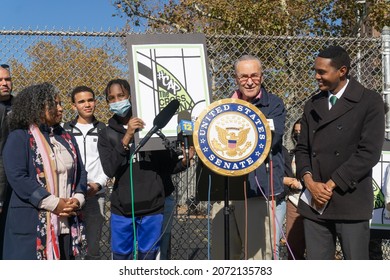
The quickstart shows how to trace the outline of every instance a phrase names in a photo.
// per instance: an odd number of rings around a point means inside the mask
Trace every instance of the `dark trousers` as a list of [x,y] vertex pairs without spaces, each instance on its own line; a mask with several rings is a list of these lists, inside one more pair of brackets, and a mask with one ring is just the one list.
[[287,212],[286,210],[286,233],[288,248],[288,260],[305,260],[305,239],[304,232],[303,217],[297,211],[297,207],[288,199],[286,205]]
[[7,215],[8,211],[9,203],[11,195],[11,191],[10,188],[8,188],[6,194],[6,198],[4,204],[2,208],[2,213],[0,213],[0,260],[3,260],[3,252],[4,242],[5,228]]
[[62,260],[74,260],[75,258],[73,255],[72,250],[71,239],[71,235],[69,234],[60,234],[59,239],[60,258]]
[[6,209],[8,208],[3,207],[3,210],[1,214],[0,212],[0,260],[3,260],[3,246],[5,230],[5,224],[7,212]]
[[312,260],[331,260],[335,259],[336,247],[336,238],[339,238],[344,259],[349,260],[369,260],[369,244],[370,236],[369,221],[339,221],[327,220],[323,222],[318,222],[307,219],[304,219],[304,226],[306,245],[307,259]]

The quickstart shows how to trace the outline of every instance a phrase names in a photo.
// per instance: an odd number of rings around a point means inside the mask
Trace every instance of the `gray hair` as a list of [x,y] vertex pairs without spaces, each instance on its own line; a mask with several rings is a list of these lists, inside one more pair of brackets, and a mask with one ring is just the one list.
[[261,60],[257,57],[252,55],[244,55],[242,56],[235,61],[234,66],[234,70],[236,74],[237,72],[237,67],[238,63],[242,62],[243,61],[257,61],[259,64],[261,71],[262,69],[262,64]]

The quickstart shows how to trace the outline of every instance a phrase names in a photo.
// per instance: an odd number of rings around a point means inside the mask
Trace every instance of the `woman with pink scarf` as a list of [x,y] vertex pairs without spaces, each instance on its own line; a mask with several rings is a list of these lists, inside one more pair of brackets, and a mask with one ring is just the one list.
[[73,259],[78,255],[86,250],[84,228],[83,224],[78,214],[85,201],[84,197],[87,187],[86,173],[80,157],[75,139],[71,136],[59,125],[62,119],[62,109],[59,93],[53,85],[45,83],[28,87],[19,93],[14,101],[10,118],[10,133],[3,151],[4,167],[10,187],[11,194],[5,231],[3,259],[48,259],[52,260],[67,259]]

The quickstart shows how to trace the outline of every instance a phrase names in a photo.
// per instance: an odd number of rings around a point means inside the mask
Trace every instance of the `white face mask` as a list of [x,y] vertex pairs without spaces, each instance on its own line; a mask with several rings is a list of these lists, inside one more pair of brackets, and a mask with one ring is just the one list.
[[120,101],[114,103],[110,103],[109,106],[109,110],[115,114],[121,117],[127,116],[126,115],[131,108],[131,104],[128,99]]

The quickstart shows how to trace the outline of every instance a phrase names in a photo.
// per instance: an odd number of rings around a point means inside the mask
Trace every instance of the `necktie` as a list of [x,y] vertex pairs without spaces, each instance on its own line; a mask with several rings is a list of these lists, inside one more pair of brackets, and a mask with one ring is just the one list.
[[338,99],[337,97],[333,95],[333,96],[330,97],[330,102],[332,106],[334,106]]

